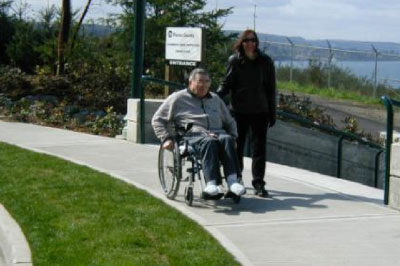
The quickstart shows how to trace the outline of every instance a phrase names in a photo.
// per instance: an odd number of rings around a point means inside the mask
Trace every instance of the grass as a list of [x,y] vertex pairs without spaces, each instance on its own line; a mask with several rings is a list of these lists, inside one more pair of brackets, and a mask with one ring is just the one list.
[[200,226],[165,204],[133,186],[86,167],[77,165],[54,157],[25,150],[0,142],[0,201],[20,225],[30,245],[34,266],[49,265],[53,266],[60,265],[70,266],[89,265],[123,266],[128,265],[239,265],[229,253],[211,236]]
[[348,100],[362,103],[376,105],[381,105],[382,107],[382,102],[379,98],[375,98],[370,96],[363,95],[355,91],[347,90],[341,90],[334,88],[321,88],[310,85],[302,86],[296,83],[292,82],[278,82],[278,89],[281,90],[291,92],[297,92],[309,94],[316,95],[327,98],[344,100]]

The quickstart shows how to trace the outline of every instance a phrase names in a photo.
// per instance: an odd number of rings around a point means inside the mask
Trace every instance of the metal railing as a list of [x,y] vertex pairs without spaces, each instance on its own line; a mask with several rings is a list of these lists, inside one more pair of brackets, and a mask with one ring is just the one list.
[[361,144],[369,146],[379,150],[375,156],[374,186],[374,187],[378,187],[378,180],[380,165],[379,161],[379,157],[385,149],[382,146],[376,143],[367,140],[357,135],[351,133],[338,130],[332,127],[323,125],[317,124],[315,122],[300,116],[278,110],[276,114],[286,119],[290,119],[301,124],[318,129],[320,130],[339,137],[337,148],[337,160],[336,177],[341,178],[342,161],[343,149],[343,140],[356,141]]
[[[326,63],[327,75],[327,87],[331,87],[331,71],[335,61],[366,61],[374,62],[373,66],[371,65],[371,77],[374,88],[373,95],[375,96],[378,85],[383,82],[383,84],[390,82],[393,86],[397,87],[398,80],[394,77],[384,77],[378,74],[380,60],[398,62],[400,61],[400,54],[388,53],[378,49],[372,44],[371,45],[370,50],[355,50],[334,48],[329,40],[326,40],[327,47],[295,43],[291,38],[286,38],[288,42],[282,42],[263,40],[260,41],[260,47],[272,57],[278,63],[281,61],[290,61],[290,66],[289,82],[294,80],[293,72],[294,68],[294,61],[312,60],[325,61]],[[280,58],[282,54],[287,54],[284,58]],[[356,59],[361,56],[364,59]]]
[[386,142],[385,146],[386,146],[385,169],[384,193],[384,203],[387,205],[389,201],[389,196],[390,176],[390,171],[391,151],[391,147],[393,140],[393,106],[395,106],[400,107],[400,101],[397,101],[393,99],[391,99],[387,96],[382,96],[382,100],[387,110],[387,115],[386,138]]

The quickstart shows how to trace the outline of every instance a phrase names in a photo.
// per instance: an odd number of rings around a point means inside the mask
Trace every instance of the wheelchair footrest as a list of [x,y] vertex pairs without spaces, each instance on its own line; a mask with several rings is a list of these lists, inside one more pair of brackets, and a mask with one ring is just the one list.
[[237,195],[230,191],[228,191],[224,194],[224,198],[229,198],[236,199],[234,198],[239,198],[241,197]]
[[216,195],[209,195],[208,193],[202,192],[201,197],[202,199],[207,200],[217,200],[221,199],[224,195],[224,193],[219,193]]
[[183,178],[179,181],[182,182],[188,182],[189,180],[189,176]]

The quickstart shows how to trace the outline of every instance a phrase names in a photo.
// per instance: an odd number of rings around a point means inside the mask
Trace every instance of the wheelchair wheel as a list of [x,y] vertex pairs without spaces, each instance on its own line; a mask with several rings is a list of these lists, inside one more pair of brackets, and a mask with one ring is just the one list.
[[163,149],[161,144],[159,151],[158,166],[159,177],[162,188],[168,199],[174,199],[178,192],[182,175],[181,159],[180,157],[179,150],[178,146],[176,142],[174,142],[174,150]]

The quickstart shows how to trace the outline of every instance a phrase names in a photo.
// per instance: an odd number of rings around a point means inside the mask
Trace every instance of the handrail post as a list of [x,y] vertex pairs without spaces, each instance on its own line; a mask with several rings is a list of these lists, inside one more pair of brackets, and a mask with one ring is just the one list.
[[341,178],[342,155],[342,144],[345,137],[343,134],[339,139],[338,146],[337,152],[338,150],[337,159],[337,178]]
[[386,142],[385,165],[385,170],[384,191],[384,205],[388,205],[389,201],[390,169],[390,165],[391,147],[393,136],[393,110],[392,103],[389,97],[385,96],[382,96],[382,100],[387,110],[387,115],[386,136]]
[[374,187],[377,188],[378,186],[378,182],[380,161],[379,158],[380,158],[380,154],[385,150],[381,149],[383,150],[378,151],[375,157],[375,172],[374,183]]
[[139,86],[140,86],[140,124],[139,122],[140,128],[140,143],[143,144],[145,143],[145,108],[144,89],[144,85],[142,81]]

